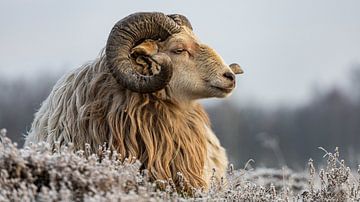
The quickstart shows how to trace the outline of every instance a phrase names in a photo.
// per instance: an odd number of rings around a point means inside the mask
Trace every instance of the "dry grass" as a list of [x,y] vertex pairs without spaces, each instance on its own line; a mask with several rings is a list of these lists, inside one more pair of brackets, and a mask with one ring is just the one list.
[[[207,191],[194,189],[192,197],[181,191],[182,187],[175,188],[172,181],[150,182],[145,171],[139,171],[140,163],[134,159],[118,160],[122,158],[100,146],[97,154],[91,154],[87,151],[72,152],[71,146],[59,148],[54,153],[44,144],[36,145],[26,149],[17,149],[16,144],[12,143],[5,135],[6,131],[2,129],[0,139],[0,201],[120,201],[154,201],[163,200],[182,201],[186,200],[199,201],[240,201],[244,200],[257,201],[294,201],[298,200],[309,201],[360,201],[360,186],[359,182],[360,168],[355,172],[350,170],[340,158],[338,149],[333,154],[324,150],[327,163],[323,169],[316,171],[314,164],[311,159],[308,164],[309,169],[303,173],[295,173],[288,169],[277,170],[267,169],[248,169],[249,163],[243,169],[235,170],[230,166],[227,177],[222,186],[214,185]],[[160,183],[165,189],[160,191],[157,187]],[[186,184],[186,178],[182,182]]]

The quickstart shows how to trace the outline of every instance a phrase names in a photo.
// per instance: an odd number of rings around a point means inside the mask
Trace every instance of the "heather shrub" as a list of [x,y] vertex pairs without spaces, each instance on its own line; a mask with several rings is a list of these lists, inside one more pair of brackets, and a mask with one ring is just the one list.
[[308,163],[308,172],[294,172],[286,167],[279,170],[264,168],[252,169],[253,162],[249,161],[243,169],[235,169],[230,164],[226,179],[222,180],[221,184],[211,183],[210,190],[193,189],[193,193],[189,194],[182,191],[188,181],[182,177],[181,173],[178,174],[183,183],[183,187],[175,187],[174,183],[170,180],[151,182],[148,177],[146,170],[141,170],[141,163],[135,159],[124,159],[116,153],[101,145],[96,153],[90,153],[90,149],[86,147],[85,151],[73,151],[72,146],[62,147],[56,147],[54,151],[45,144],[32,145],[31,147],[20,149],[6,137],[6,131],[2,129],[0,137],[0,201],[120,201],[157,201],[161,200],[182,201],[186,200],[195,201],[241,201],[245,200],[256,201],[360,201],[359,190],[360,168],[356,171],[351,170],[340,157],[338,149],[331,153],[322,148],[325,153],[326,164],[318,170],[311,159]]

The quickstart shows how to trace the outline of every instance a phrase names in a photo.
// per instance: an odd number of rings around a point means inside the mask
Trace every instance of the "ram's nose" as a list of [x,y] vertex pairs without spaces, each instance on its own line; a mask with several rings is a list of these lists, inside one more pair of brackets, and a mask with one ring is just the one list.
[[235,81],[235,74],[231,72],[227,72],[223,74],[224,77],[231,81]]
[[237,74],[243,74],[244,72],[242,68],[240,67],[241,66],[235,63],[230,64],[229,66],[234,73]]

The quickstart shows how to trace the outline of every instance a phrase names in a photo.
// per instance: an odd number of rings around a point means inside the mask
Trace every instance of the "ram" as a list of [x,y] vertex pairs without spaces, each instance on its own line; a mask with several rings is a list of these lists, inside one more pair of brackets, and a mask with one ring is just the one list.
[[233,90],[235,86],[235,74],[243,72],[238,64],[226,65],[220,56],[212,49],[199,41],[192,31],[192,26],[186,17],[176,14],[170,15],[154,12],[132,14],[116,23],[109,35],[105,49],[96,60],[77,69],[61,78],[35,115],[34,121],[27,137],[25,145],[45,141],[54,147],[57,142],[64,146],[71,142],[75,149],[83,149],[88,143],[93,152],[106,141],[109,148],[117,152],[123,157],[137,158],[148,171],[153,180],[165,180],[172,179],[176,184],[179,180],[179,171],[192,187],[208,187],[214,168],[218,181],[225,173],[228,161],[225,151],[210,127],[208,116],[197,100],[204,98],[216,97],[220,98],[228,96]]

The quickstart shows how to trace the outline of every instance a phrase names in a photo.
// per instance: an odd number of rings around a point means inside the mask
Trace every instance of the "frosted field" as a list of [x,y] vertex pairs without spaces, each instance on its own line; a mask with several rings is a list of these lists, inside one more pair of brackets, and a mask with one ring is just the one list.
[[[100,147],[97,154],[91,154],[87,151],[72,152],[70,148],[64,147],[60,148],[53,154],[47,145],[34,145],[30,148],[20,149],[6,137],[6,131],[2,129],[0,139],[0,201],[124,201],[157,201],[161,200],[182,201],[240,201],[244,200],[259,201],[360,201],[360,170],[351,170],[341,158],[337,150],[332,153],[323,150],[328,163],[321,170],[316,169],[315,163],[310,160],[308,164],[308,169],[303,172],[297,173],[285,168],[280,170],[261,168],[252,169],[250,160],[243,169],[235,169],[230,165],[227,177],[220,186],[214,184],[208,191],[193,189],[192,195],[182,192],[182,187],[175,188],[171,181],[164,181],[150,182],[145,171],[139,171],[140,163],[134,159],[127,159],[122,163],[117,155],[110,155],[110,151]],[[182,184],[186,185],[186,180],[179,174]],[[160,191],[157,185],[165,186],[165,190]]]

